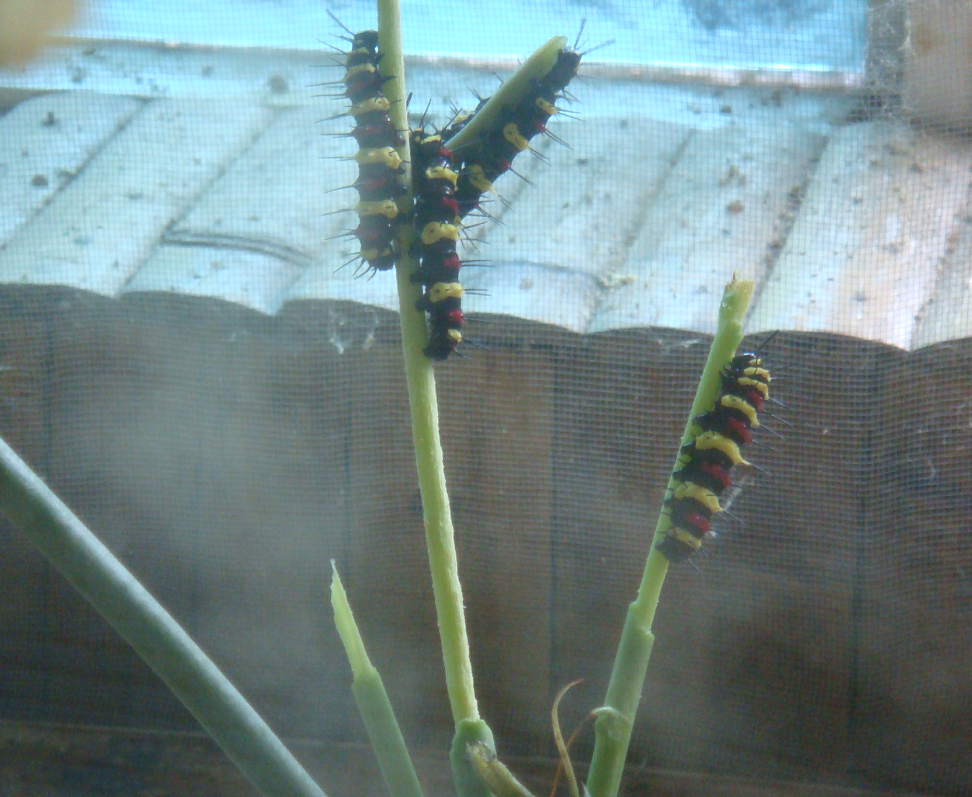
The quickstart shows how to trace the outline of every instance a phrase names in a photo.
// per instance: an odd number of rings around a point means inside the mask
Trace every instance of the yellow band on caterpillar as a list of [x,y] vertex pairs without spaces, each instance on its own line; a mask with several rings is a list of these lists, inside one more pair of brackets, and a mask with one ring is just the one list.
[[668,533],[677,540],[689,546],[694,550],[699,550],[702,545],[702,540],[694,535],[678,526],[674,526]]
[[463,295],[463,290],[460,283],[435,283],[430,288],[427,295],[428,301],[434,304],[447,299],[461,299]]
[[444,179],[449,181],[454,186],[457,184],[458,174],[454,171],[446,167],[437,166],[427,168],[425,175],[428,180]]
[[361,165],[368,165],[383,164],[393,171],[397,170],[403,162],[401,157],[393,147],[384,147],[383,148],[363,149],[359,150],[354,156],[354,160]]
[[421,235],[422,244],[431,245],[443,239],[447,239],[458,242],[459,238],[459,229],[455,225],[446,223],[434,222],[429,222],[423,229]]
[[718,450],[727,456],[734,465],[743,464],[749,464],[741,455],[738,445],[733,441],[713,431],[706,431],[697,437],[694,442],[696,449],[701,450]]
[[518,150],[523,151],[529,147],[529,142],[521,135],[515,122],[509,122],[503,129],[503,137]]
[[752,428],[758,428],[759,426],[756,409],[750,404],[739,396],[727,394],[720,398],[720,406],[743,413],[749,421]]
[[672,496],[677,499],[693,499],[704,505],[707,509],[713,513],[718,513],[722,511],[720,506],[718,497],[711,491],[692,482],[677,483]]
[[364,260],[373,260],[382,257],[387,257],[393,254],[391,247],[387,247],[381,250],[376,248],[370,249],[364,249],[359,252],[359,256]]
[[397,205],[393,200],[388,199],[376,201],[366,201],[358,202],[354,209],[360,217],[365,217],[382,215],[391,220],[397,217],[399,210]]
[[556,107],[541,97],[538,97],[535,102],[536,106],[544,113],[548,115],[554,115],[558,113],[558,111]]
[[[747,367],[742,372],[744,376],[756,378],[768,383],[771,381],[770,374],[768,370],[761,367]],[[758,366],[761,365],[762,361],[757,359],[754,363]]]
[[347,69],[343,80],[346,83],[355,76],[362,73],[373,73],[377,70],[372,63],[366,62]]
[[365,99],[358,103],[352,105],[349,111],[350,115],[354,117],[367,113],[376,111],[387,112],[390,108],[390,101],[383,96]]
[[765,382],[755,379],[747,377],[741,377],[736,381],[741,386],[754,388],[764,399],[768,398],[769,390],[768,386]]
[[468,168],[467,175],[469,181],[476,189],[482,193],[493,192],[493,185],[485,176],[483,169],[480,165],[473,165]]

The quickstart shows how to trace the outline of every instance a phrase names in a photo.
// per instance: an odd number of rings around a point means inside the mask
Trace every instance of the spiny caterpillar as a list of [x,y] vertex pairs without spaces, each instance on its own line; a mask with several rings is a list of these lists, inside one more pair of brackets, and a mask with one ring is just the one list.
[[[560,49],[553,67],[542,77],[531,80],[531,91],[513,108],[504,108],[490,128],[471,143],[457,150],[456,155],[460,163],[456,195],[461,218],[478,207],[483,194],[493,192],[493,182],[511,168],[513,160],[517,154],[530,148],[530,141],[539,133],[547,133],[546,125],[551,116],[560,112],[555,105],[566,87],[576,75],[583,53],[567,47]],[[475,112],[457,120],[443,132],[443,138],[449,140],[459,133],[483,107],[487,101],[483,99]]]
[[[377,32],[353,33],[331,13],[331,17],[350,35],[351,49],[345,56],[344,95],[352,104],[348,113],[356,122],[351,134],[358,143],[358,177],[353,186],[359,191],[358,226],[352,233],[361,242],[358,257],[371,271],[389,270],[404,253],[399,235],[403,222],[414,225],[411,252],[419,261],[411,280],[422,285],[423,293],[416,306],[428,314],[429,338],[423,353],[432,360],[445,360],[463,340],[461,330],[464,320],[461,303],[464,291],[458,279],[461,263],[457,253],[462,218],[479,205],[482,194],[492,190],[492,182],[510,168],[515,155],[529,148],[534,135],[547,132],[545,126],[550,117],[559,112],[555,104],[578,69],[583,54],[555,39],[539,52],[552,53],[550,46],[557,49],[552,65],[542,77],[532,77],[524,94],[521,83],[517,95],[522,98],[485,116],[467,115],[457,118],[441,133],[426,135],[424,126],[410,134],[414,204],[410,213],[401,203],[408,188],[403,182],[405,167],[399,151],[405,142],[389,116],[390,105],[382,89],[389,76],[381,76]],[[474,140],[463,146],[461,164],[444,143],[475,117],[485,125]],[[476,112],[488,104],[483,99]]]
[[354,209],[359,217],[359,225],[352,233],[360,242],[359,258],[371,271],[383,271],[391,268],[395,263],[394,222],[400,213],[396,199],[407,191],[402,179],[404,164],[397,150],[405,143],[388,114],[390,104],[383,92],[383,84],[392,78],[380,75],[379,64],[382,57],[378,50],[378,35],[376,31],[364,31],[353,34],[345,63],[344,94],[352,103],[348,113],[356,123],[351,133],[360,147],[354,158],[358,165],[358,176],[353,186],[358,190],[359,200]]
[[[529,142],[536,134],[545,132],[545,124],[557,110],[553,104],[576,73],[582,56],[574,50],[563,48],[559,53],[552,69],[542,78],[533,80],[528,95],[512,109],[504,109],[488,131],[464,150],[460,171],[453,170],[453,153],[444,146],[443,140],[457,134],[476,114],[463,114],[440,134],[426,137],[422,130],[412,132],[413,183],[415,194],[416,251],[421,264],[411,279],[422,284],[424,292],[417,306],[429,313],[429,342],[424,352],[430,359],[445,360],[462,340],[461,329],[464,319],[461,308],[463,289],[458,278],[461,263],[456,250],[462,218],[479,205],[482,194],[492,191],[492,181],[509,169],[515,156],[530,147]],[[481,100],[477,112],[488,102]]]
[[655,547],[673,564],[685,560],[701,547],[704,536],[709,532],[711,517],[726,509],[719,499],[733,484],[730,472],[735,465],[749,466],[739,449],[752,441],[752,430],[759,427],[758,415],[769,397],[770,374],[756,353],[746,352],[735,356],[721,372],[721,390],[713,408],[694,420],[700,430],[694,439],[682,449],[684,464],[673,473],[673,490],[664,503],[672,524]]
[[440,134],[426,135],[422,129],[411,132],[412,175],[415,201],[414,214],[415,241],[412,249],[420,264],[410,279],[423,285],[423,295],[416,305],[429,314],[429,342],[423,353],[432,360],[445,360],[462,340],[461,329],[464,320],[461,308],[463,290],[459,280],[460,260],[456,251],[461,226],[455,194],[458,174],[452,169],[453,154],[445,147]]

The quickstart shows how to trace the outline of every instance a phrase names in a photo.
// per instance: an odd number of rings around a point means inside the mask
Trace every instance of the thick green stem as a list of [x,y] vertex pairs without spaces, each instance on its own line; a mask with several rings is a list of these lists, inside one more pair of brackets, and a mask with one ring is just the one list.
[[264,797],[325,797],[321,790],[247,702],[188,635],[135,578],[5,443],[0,439],[0,510],[77,589],[160,677]]
[[392,707],[379,673],[369,659],[338,573],[332,562],[332,579],[331,594],[336,626],[345,648],[353,674],[352,690],[386,785],[392,797],[422,797],[422,791]]
[[[428,335],[424,314],[415,308],[421,289],[409,279],[415,268],[414,258],[404,254],[399,260],[396,267],[405,366],[419,484],[424,512],[426,536],[447,686],[454,723],[480,719],[475,694],[449,499],[447,494],[439,427],[434,375],[431,362],[423,353]],[[384,54],[381,65],[382,72],[396,77],[384,85],[386,95],[391,102],[391,118],[398,129],[408,130],[407,122],[399,8],[398,0],[379,0],[379,47]],[[403,250],[407,252],[408,234],[403,239]],[[410,157],[406,143],[406,161]]]
[[[603,708],[595,725],[595,748],[586,786],[592,797],[617,797],[636,712],[640,699],[654,638],[651,629],[660,593],[668,567],[668,560],[654,547],[660,536],[670,526],[669,515],[660,514],[637,598],[629,607]],[[720,389],[720,372],[734,355],[742,339],[742,328],[753,290],[752,281],[739,281],[734,278],[726,287],[720,309],[717,329],[682,438],[680,449],[693,439],[694,418],[712,407]],[[667,498],[674,488],[670,479],[666,493]],[[673,472],[681,462],[680,453]]]
[[458,797],[492,797],[491,791],[472,766],[468,756],[469,747],[473,745],[495,753],[495,745],[492,732],[484,720],[478,719],[458,722],[450,751],[450,762]]

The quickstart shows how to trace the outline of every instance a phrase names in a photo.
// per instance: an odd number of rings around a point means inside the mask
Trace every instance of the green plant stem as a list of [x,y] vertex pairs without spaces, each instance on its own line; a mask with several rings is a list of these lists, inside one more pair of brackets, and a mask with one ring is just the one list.
[[[660,514],[636,601],[629,606],[604,705],[595,724],[595,747],[586,785],[591,797],[617,797],[634,721],[641,695],[654,638],[651,629],[660,593],[668,567],[668,561],[655,547],[660,535],[670,527],[669,515]],[[674,471],[682,461],[680,448],[693,440],[694,418],[712,407],[720,389],[720,371],[735,353],[742,339],[743,323],[753,291],[753,282],[734,279],[726,287],[720,308],[717,329],[683,435]],[[673,491],[673,482],[670,478],[665,498]]]
[[336,626],[346,651],[353,675],[352,690],[380,768],[382,775],[391,797],[422,797],[422,790],[380,675],[369,659],[338,573],[332,560],[331,596]]
[[[404,60],[402,46],[399,0],[378,0],[378,19],[379,51],[382,55],[379,67],[382,76],[389,79],[383,84],[382,90],[390,105],[389,115],[397,130],[402,131],[404,142],[403,146],[397,149],[405,164],[405,185],[411,186],[411,164]],[[410,226],[410,214],[412,206],[412,192],[410,190],[398,200],[399,208],[406,214],[405,218],[406,226]]]
[[264,797],[325,797],[322,791],[248,703],[189,636],[133,576],[4,441],[0,440],[0,510],[135,650],[160,677]]
[[473,678],[449,498],[447,491],[439,429],[434,375],[431,362],[423,353],[428,335],[423,315],[414,308],[419,295],[417,287],[409,281],[408,258],[398,263],[397,273],[404,355],[419,485],[423,504],[426,538],[447,687],[454,723],[480,719],[474,688]]
[[567,39],[563,36],[557,36],[552,38],[532,54],[516,71],[508,80],[504,81],[498,89],[460,132],[444,144],[454,152],[458,152],[464,145],[484,139],[483,131],[494,123],[502,108],[514,108],[531,89],[530,81],[535,78],[540,78],[547,74],[553,67],[561,50],[567,45]]
[[464,720],[457,724],[456,730],[450,750],[450,763],[458,797],[493,797],[489,787],[477,773],[468,758],[468,751],[471,745],[476,745],[482,752],[491,751],[495,757],[495,744],[492,731],[482,719]]
[[[447,493],[439,428],[434,375],[431,362],[423,353],[428,335],[424,314],[415,308],[421,289],[409,279],[415,268],[414,258],[405,254],[399,260],[396,267],[404,357],[419,484],[423,505],[426,537],[447,686],[454,723],[480,719],[475,694],[449,499]],[[379,45],[383,54],[382,69],[396,78],[385,84],[385,94],[391,102],[391,118],[398,129],[408,130],[405,105],[404,64],[402,56],[399,5],[397,0],[379,0]]]

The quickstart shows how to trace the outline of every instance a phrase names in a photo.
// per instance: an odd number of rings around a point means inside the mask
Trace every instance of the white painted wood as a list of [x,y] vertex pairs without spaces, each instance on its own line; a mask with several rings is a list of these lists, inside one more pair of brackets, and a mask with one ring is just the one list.
[[952,232],[949,242],[949,252],[940,270],[938,284],[932,297],[922,309],[920,322],[914,337],[912,348],[916,349],[946,341],[972,338],[972,207],[969,207],[961,224]]
[[[366,276],[355,277],[355,262],[341,269],[341,260],[326,257],[304,270],[302,275],[289,289],[288,300],[316,300],[327,299],[352,301],[367,305],[383,308],[397,312],[399,306],[396,280],[394,270],[381,272]],[[358,243],[354,242],[348,247],[348,251],[355,251]]]
[[322,257],[337,258],[351,241],[334,238],[354,223],[354,213],[334,213],[351,207],[356,197],[354,190],[333,191],[354,181],[357,167],[349,159],[356,149],[352,138],[322,136],[320,109],[308,107],[281,111],[271,125],[202,196],[190,212],[164,233],[163,242],[126,287],[125,291],[174,291],[234,301],[267,313],[275,313],[286,298],[289,287],[302,276],[306,266]]
[[114,137],[77,177],[12,238],[0,255],[0,282],[66,285],[113,297],[144,262],[156,246],[165,227],[180,216],[271,120],[271,110],[232,102],[157,100],[145,106],[118,136]]
[[[606,116],[554,125],[574,149],[538,141],[550,164],[526,157],[516,167],[536,183],[536,190],[509,174],[497,184],[513,205],[500,213],[503,226],[484,225],[482,251],[463,254],[488,261],[492,268],[463,270],[464,285],[487,293],[467,296],[464,306],[472,315],[509,315],[587,332],[647,324],[709,331],[714,320],[713,292],[733,270],[757,280],[757,299],[748,329],[803,329],[856,335],[908,347],[968,334],[961,297],[965,276],[960,222],[967,214],[972,146],[964,140],[939,138],[887,121],[844,127],[825,150],[815,174],[811,162],[828,133],[824,104],[764,103],[750,90],[727,95],[723,125],[695,127],[664,118],[631,122]],[[318,138],[318,133],[346,131],[348,119],[317,125],[327,112],[318,107],[266,109],[233,101],[139,100],[75,93],[35,98],[0,119],[5,201],[0,217],[14,231],[0,252],[0,281],[67,285],[113,296],[125,291],[172,291],[226,299],[269,314],[291,299],[339,299],[397,310],[393,273],[354,280],[352,260],[358,242],[339,234],[355,225],[354,191],[326,192],[354,180],[354,163],[341,159],[355,148],[348,138]],[[61,186],[24,186],[25,177],[68,164],[77,172]],[[796,218],[779,260],[765,276],[794,210]],[[10,156],[25,149],[28,164],[9,168]],[[801,202],[799,188],[813,172]],[[44,125],[50,109],[56,124]]]
[[270,315],[275,314],[286,299],[290,287],[303,271],[301,267],[271,255],[233,248],[163,245],[156,250],[144,268],[139,270],[125,288],[124,293],[162,291],[202,297],[216,298],[239,304]]
[[466,290],[487,290],[486,294],[467,293],[463,300],[463,308],[466,315],[473,317],[486,314],[511,316],[561,326],[580,333],[589,323],[591,308],[596,304],[601,288],[594,277],[576,269],[519,263],[506,263],[486,269],[464,269],[462,279]]
[[333,125],[321,129],[322,110],[316,106],[282,111],[270,126],[205,193],[188,214],[173,225],[171,235],[224,235],[292,248],[295,256],[313,259],[323,251],[322,238],[331,236],[348,224],[348,219],[324,214],[352,206],[357,197],[353,190],[337,191],[331,190],[353,183],[358,169],[351,159],[357,148],[351,137],[324,137],[323,132],[347,132],[350,122],[338,129]]
[[938,269],[965,211],[972,163],[972,149],[967,142],[935,138],[893,122],[873,122],[842,128],[826,149],[781,256],[750,316],[748,332],[776,329],[831,332],[880,341],[904,348],[910,348],[917,315],[933,291]]
[[[517,262],[573,269],[591,275],[610,273],[626,258],[626,240],[636,233],[648,204],[691,131],[682,126],[664,122],[629,123],[622,119],[592,119],[582,124],[564,124],[551,128],[570,143],[570,149],[552,142],[542,150],[550,163],[540,163],[526,153],[518,157],[514,167],[532,180],[537,188],[523,187],[511,208],[502,215],[502,226],[489,226],[483,254],[496,265]],[[516,178],[505,178],[507,185]],[[530,172],[523,171],[530,164]]]
[[715,332],[718,296],[735,271],[739,277],[761,281],[781,244],[788,222],[787,213],[798,196],[826,139],[802,126],[783,119],[760,126],[734,126],[695,132],[653,200],[642,227],[622,268],[612,275],[603,301],[593,318],[588,331],[640,326],[661,326],[705,332]]
[[[583,331],[598,300],[598,277],[614,273],[625,259],[627,241],[637,233],[647,205],[691,131],[682,125],[652,121],[636,125],[621,119],[597,119],[584,124],[558,125],[556,132],[570,141],[570,149],[551,143],[542,150],[549,164],[523,154],[515,167],[536,185],[517,186],[515,176],[506,176],[496,187],[513,205],[501,215],[501,226],[488,225],[479,254],[466,249],[463,258],[485,258],[492,268],[464,271],[463,282],[488,291],[489,298],[471,300],[480,312],[503,313]],[[513,186],[519,193],[513,197],[505,186]]]
[[139,101],[126,97],[98,95],[75,91],[37,97],[21,103],[0,119],[0,232],[0,247],[39,209],[72,180],[97,151],[142,106]]

